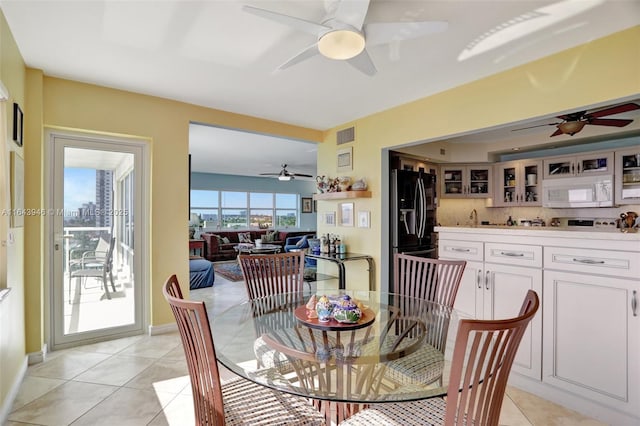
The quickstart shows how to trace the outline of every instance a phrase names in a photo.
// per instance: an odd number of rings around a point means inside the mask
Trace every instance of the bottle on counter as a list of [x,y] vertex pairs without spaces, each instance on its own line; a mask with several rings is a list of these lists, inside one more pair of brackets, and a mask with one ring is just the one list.
[[509,216],[506,223],[508,227],[509,226],[513,226],[514,224],[513,220],[511,216]]

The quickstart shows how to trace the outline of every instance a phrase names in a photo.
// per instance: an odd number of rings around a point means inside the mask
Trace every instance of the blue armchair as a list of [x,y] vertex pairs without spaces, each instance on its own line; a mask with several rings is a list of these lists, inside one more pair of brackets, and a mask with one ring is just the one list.
[[308,248],[309,246],[307,239],[314,236],[305,235],[301,236],[290,237],[286,238],[284,248],[284,252],[289,252],[292,250],[296,250]]

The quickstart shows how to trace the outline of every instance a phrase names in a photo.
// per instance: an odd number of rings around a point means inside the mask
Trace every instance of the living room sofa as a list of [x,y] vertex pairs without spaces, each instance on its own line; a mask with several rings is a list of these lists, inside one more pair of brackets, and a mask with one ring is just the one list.
[[[201,237],[205,242],[205,247],[206,259],[211,261],[232,260],[237,257],[237,253],[234,247],[240,243],[240,234],[248,235],[252,243],[257,239],[262,239],[264,244],[272,244],[282,246],[288,237],[307,235],[315,232],[313,231],[278,231],[268,230],[238,230],[230,231],[226,230],[224,231],[207,231],[202,233]],[[264,239],[267,233],[273,236],[273,240]]]

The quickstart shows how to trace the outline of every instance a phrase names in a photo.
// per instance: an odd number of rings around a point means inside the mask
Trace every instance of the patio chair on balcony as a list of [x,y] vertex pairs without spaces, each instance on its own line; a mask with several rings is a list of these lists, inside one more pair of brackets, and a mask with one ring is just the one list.
[[77,277],[76,284],[76,294],[81,295],[81,280],[88,278],[92,278],[101,280],[101,284],[104,289],[107,299],[111,299],[111,296],[107,281],[108,276],[112,291],[116,292],[113,276],[113,252],[115,244],[115,237],[111,237],[108,247],[106,251],[94,250],[84,252],[82,257],[78,259],[74,259],[70,264],[69,277],[69,303],[71,303],[72,280]]

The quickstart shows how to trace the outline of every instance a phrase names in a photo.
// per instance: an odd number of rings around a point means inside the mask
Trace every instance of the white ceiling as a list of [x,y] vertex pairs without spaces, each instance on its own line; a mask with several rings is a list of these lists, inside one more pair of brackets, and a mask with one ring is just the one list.
[[[315,41],[313,36],[242,11],[242,5],[247,4],[318,22],[335,6],[335,0],[275,1],[264,0],[154,1],[120,1],[0,0],[0,5],[27,65],[42,70],[48,75],[156,96],[322,130],[475,80],[601,37],[640,24],[640,2],[636,0],[563,0],[559,1],[493,0],[372,0],[365,23],[401,21],[448,21],[447,31],[410,40],[366,48],[379,72],[371,77],[361,73],[347,63],[316,56],[287,69],[274,72],[277,67]],[[304,170],[306,164],[297,164],[270,145],[268,149],[240,144],[235,138],[228,140],[208,164],[222,171],[224,165],[240,163],[246,172],[287,163],[290,171],[314,174]],[[463,60],[459,56],[476,39],[496,33],[513,37],[497,47]],[[547,22],[545,27],[537,29],[517,24],[526,13],[550,10],[558,12],[529,22]],[[257,163],[249,163],[246,152],[256,152]],[[515,34],[518,27],[529,31]],[[199,149],[193,141],[192,150]]]

